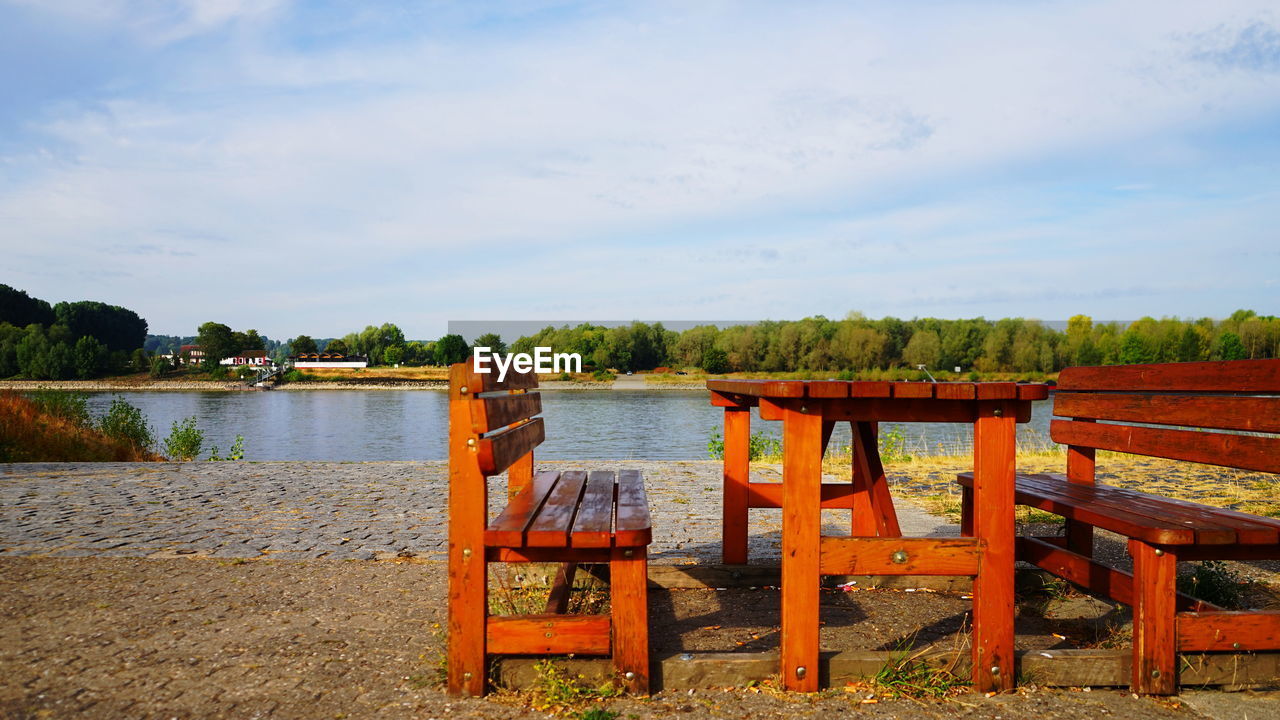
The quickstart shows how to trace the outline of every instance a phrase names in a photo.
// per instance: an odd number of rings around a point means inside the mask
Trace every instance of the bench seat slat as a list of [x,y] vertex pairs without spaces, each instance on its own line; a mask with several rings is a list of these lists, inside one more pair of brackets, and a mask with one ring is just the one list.
[[608,471],[591,471],[588,476],[587,484],[573,525],[571,543],[575,547],[610,547],[612,536],[615,485],[615,473]]
[[1128,510],[1177,525],[1195,529],[1198,543],[1211,544],[1256,543],[1272,543],[1278,540],[1277,527],[1243,514],[1232,514],[1213,507],[1188,501],[1177,501],[1163,496],[1107,485],[1087,485],[1070,483],[1062,475],[1044,474],[1027,477],[1043,480],[1046,491],[1067,493],[1091,503],[1095,503],[1108,507]]
[[526,533],[526,544],[531,547],[568,547],[570,533],[587,476],[585,471],[567,471],[561,474],[559,481],[550,492]]
[[1053,420],[1051,424],[1051,437],[1057,443],[1242,469],[1280,473],[1280,438],[1203,432],[1064,420]]
[[1280,433],[1280,409],[1275,398],[1217,396],[1060,392],[1054,400],[1054,415],[1066,418],[1088,418],[1093,419],[1257,432]]
[[[1196,542],[1196,534],[1193,529],[1160,520],[1133,511],[1092,504],[1066,492],[1054,492],[1055,488],[1037,487],[1034,476],[1018,475],[1015,482],[1015,501],[1019,504],[1033,507],[1132,537],[1159,544],[1191,544]],[[969,487],[973,485],[973,473],[959,474],[960,483]],[[1071,484],[1064,481],[1063,485]]]
[[535,474],[533,482],[509,499],[507,506],[501,512],[485,529],[484,540],[486,545],[497,547],[519,547],[523,545],[525,533],[561,474],[557,472],[540,472]]
[[[1062,475],[1020,475],[1016,479],[1015,491],[1017,502],[1151,543],[1169,545],[1194,544],[1271,544],[1280,539],[1280,523],[1231,511],[1112,486],[1071,483]],[[972,487],[972,473],[966,473],[959,476],[961,484]]]
[[616,547],[640,547],[648,545],[651,540],[651,519],[641,473],[637,470],[623,470],[618,473],[618,497],[616,513]]

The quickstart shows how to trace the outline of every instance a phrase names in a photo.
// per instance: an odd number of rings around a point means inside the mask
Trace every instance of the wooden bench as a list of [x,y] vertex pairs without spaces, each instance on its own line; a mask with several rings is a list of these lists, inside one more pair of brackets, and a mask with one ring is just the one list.
[[[469,362],[451,367],[449,401],[448,689],[451,694],[483,695],[486,685],[489,655],[611,655],[620,679],[631,692],[648,693],[647,547],[651,539],[650,515],[643,480],[638,471],[594,471],[534,472],[533,449],[545,439],[540,399],[536,375],[511,373],[500,383],[496,373],[476,373]],[[494,616],[488,610],[488,564],[493,563],[561,563],[544,613],[532,615]],[[609,568],[611,613],[607,615],[565,614],[577,563],[603,563]],[[505,471],[508,475],[507,504],[495,518],[489,520],[487,478]]]
[[[1065,517],[1065,537],[1019,537],[1017,556],[1079,585],[1133,607],[1134,638],[1131,688],[1145,694],[1173,694],[1177,688],[1177,652],[1280,650],[1280,612],[1254,611],[1232,612],[1175,592],[1177,561],[1280,559],[1280,520],[1094,483],[1097,449],[1272,473],[1280,470],[1280,359],[1068,368],[1062,372],[1054,401],[1053,441],[1067,446],[1066,475],[1017,475],[1015,502]],[[1133,561],[1132,575],[1092,560],[1094,527],[1126,536]],[[973,512],[972,473],[958,476],[963,488],[962,534],[972,535]]]

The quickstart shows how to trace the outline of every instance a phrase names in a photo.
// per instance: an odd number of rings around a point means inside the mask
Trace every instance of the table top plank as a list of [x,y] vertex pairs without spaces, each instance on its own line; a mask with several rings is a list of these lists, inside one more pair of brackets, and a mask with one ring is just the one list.
[[803,398],[807,397],[829,399],[858,398],[889,398],[955,400],[1003,400],[1032,401],[1048,399],[1049,385],[1035,383],[991,382],[846,381],[826,380],[728,380],[714,379],[706,381],[706,387],[716,393],[747,398]]

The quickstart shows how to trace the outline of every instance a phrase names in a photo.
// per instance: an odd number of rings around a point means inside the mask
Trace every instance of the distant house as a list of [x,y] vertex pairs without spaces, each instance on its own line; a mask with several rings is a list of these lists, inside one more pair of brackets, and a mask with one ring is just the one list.
[[364,356],[350,355],[335,353],[322,352],[320,353],[306,353],[293,356],[289,359],[295,368],[364,368],[368,366],[368,358]]
[[241,366],[259,366],[257,367],[272,365],[273,363],[264,350],[253,350],[243,352],[231,357],[225,358],[220,361],[220,365]]
[[177,362],[181,364],[198,364],[204,361],[205,354],[200,345],[182,345],[179,350],[177,357]]

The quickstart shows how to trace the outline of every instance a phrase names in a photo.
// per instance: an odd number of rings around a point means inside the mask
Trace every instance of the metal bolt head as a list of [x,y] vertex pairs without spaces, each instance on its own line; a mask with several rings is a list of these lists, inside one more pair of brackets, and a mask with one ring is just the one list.
[[1150,674],[1153,679],[1157,679],[1161,677],[1161,671],[1157,669],[1153,669]]
[[807,668],[804,666],[798,666],[795,671],[796,677],[801,679],[805,677],[807,673]]
[[551,638],[553,637],[553,633],[551,632],[546,632],[545,635],[546,638]]
[[459,389],[459,393],[464,395],[468,393],[468,387],[466,386],[461,386]]
[[474,448],[477,444],[477,442],[475,438],[468,438],[467,443],[468,446]]
[[907,552],[903,550],[897,550],[891,556],[891,561],[896,564],[904,564],[908,562],[909,556]]
[[630,558],[634,556],[634,550],[630,549],[628,549],[623,552],[623,556],[627,558]]
[[1241,645],[1239,642],[1234,642],[1232,646],[1234,650],[1235,649],[1240,649]]
[[472,550],[469,548],[465,548],[461,551],[464,558],[470,558],[472,554]]
[[1158,548],[1154,550],[1154,555],[1158,557],[1162,556],[1166,553],[1161,549]]
[[634,680],[636,676],[634,672],[629,671],[624,674],[624,678],[629,681]]
[[991,674],[994,675],[999,675],[1001,671],[1000,667],[998,666],[992,666],[990,669]]
[[472,673],[470,672],[464,672],[463,676],[464,680],[470,680],[472,677]]
[[1002,408],[997,408],[993,410],[993,415],[996,417],[1003,417],[1004,412]]

